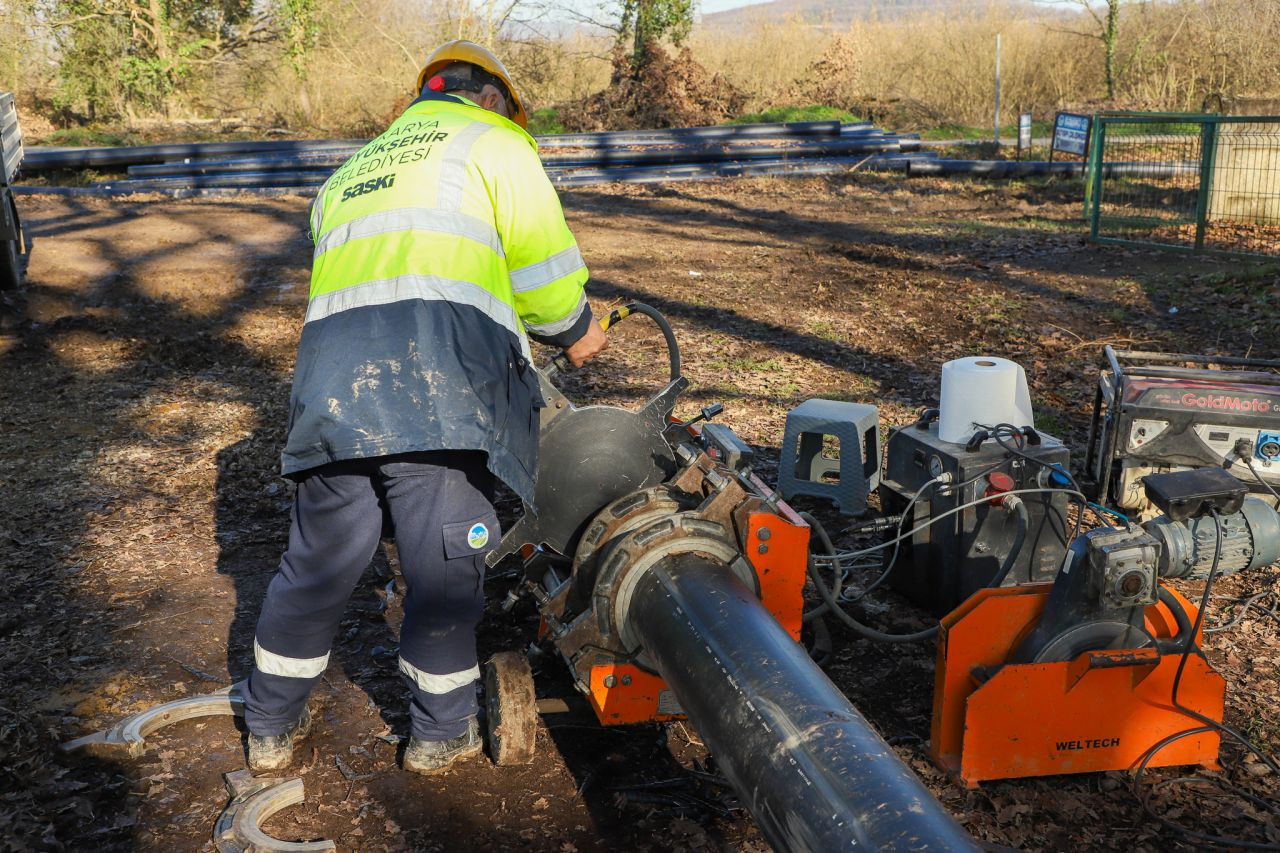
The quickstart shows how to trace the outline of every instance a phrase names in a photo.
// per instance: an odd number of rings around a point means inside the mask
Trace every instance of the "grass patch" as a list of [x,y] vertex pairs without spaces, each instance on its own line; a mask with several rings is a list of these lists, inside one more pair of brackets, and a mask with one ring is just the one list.
[[553,107],[545,107],[533,111],[529,116],[528,130],[530,134],[537,135],[560,134],[565,132],[565,128],[560,118],[558,110]]
[[711,361],[707,365],[714,369],[723,369],[738,372],[768,372],[772,373],[781,372],[786,369],[784,364],[776,359],[761,359],[746,357],[740,357]]
[[[922,138],[933,140],[957,139],[972,140],[990,140],[994,129],[990,126],[974,126],[950,123],[941,125],[920,131]],[[1052,134],[1053,123],[1049,121],[1032,121],[1032,137],[1044,137]],[[1018,130],[1017,124],[1001,125],[1001,137],[1016,137]]]
[[843,336],[830,321],[811,321],[806,326],[806,330],[809,334],[827,341],[834,342],[843,342]]
[[111,130],[95,127],[69,127],[55,130],[40,140],[40,145],[78,147],[117,146],[139,144],[139,140],[135,135],[115,130]]
[[948,224],[951,230],[969,237],[996,238],[1013,234],[1019,231],[1029,231],[1041,233],[1071,234],[1082,233],[1085,228],[1084,223],[1076,220],[1067,220],[1030,215],[1002,222],[995,222],[980,220],[958,219]]
[[1061,437],[1069,434],[1070,426],[1058,411],[1043,404],[1033,406],[1035,414],[1035,428],[1055,437]]
[[822,105],[808,105],[806,106],[776,107],[767,109],[761,112],[745,114],[733,119],[730,124],[774,123],[779,122],[802,122],[828,120],[837,120],[846,123],[862,120],[849,111],[834,107]]

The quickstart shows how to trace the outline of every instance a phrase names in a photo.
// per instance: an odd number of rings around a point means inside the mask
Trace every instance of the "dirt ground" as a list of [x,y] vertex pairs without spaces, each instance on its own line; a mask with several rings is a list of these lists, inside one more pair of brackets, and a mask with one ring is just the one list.
[[[54,747],[156,703],[215,690],[247,674],[255,616],[286,539],[291,486],[277,475],[292,362],[305,304],[310,257],[304,199],[170,202],[23,198],[20,206],[33,240],[28,285],[5,304],[0,340],[0,572],[0,767],[0,850],[205,850],[226,795],[221,775],[243,766],[242,734],[228,716],[177,725],[153,735],[140,759],[67,758]],[[753,180],[567,192],[565,206],[593,272],[595,309],[638,297],[668,313],[679,336],[692,386],[681,411],[722,401],[725,421],[760,449],[771,481],[786,410],[814,395],[873,402],[891,425],[936,402],[940,363],[977,352],[1013,357],[1029,370],[1039,425],[1081,448],[1102,344],[1280,357],[1277,268],[1087,245],[1071,185],[982,184],[887,177],[821,180]],[[532,766],[499,769],[482,757],[431,780],[404,774],[393,759],[408,718],[393,661],[401,591],[392,548],[380,554],[357,589],[315,702],[318,726],[300,768],[307,799],[270,820],[265,828],[282,839],[333,839],[341,850],[766,850],[746,813],[641,804],[628,787],[675,779],[707,759],[689,724],[604,729],[582,714],[547,716]],[[878,648],[834,626],[835,655],[827,671],[957,818],[980,840],[1023,850],[1176,850],[1192,846],[1145,816],[1122,774],[1101,774],[957,787],[926,760],[934,664],[931,646]],[[1228,631],[1209,635],[1208,656],[1229,681],[1228,720],[1273,754],[1280,751],[1280,623],[1252,610]],[[620,326],[607,356],[566,384],[571,398],[636,405],[661,379],[660,339],[638,318]],[[1280,841],[1280,827],[1255,804],[1176,785],[1157,792],[1154,808],[1201,830]],[[490,579],[481,653],[528,645],[537,620],[528,610],[506,617],[497,608],[512,580],[501,570]],[[1280,572],[1268,569],[1223,581],[1221,595],[1280,590]],[[898,631],[925,624],[925,615],[885,593],[879,624]],[[536,667],[540,696],[565,696],[571,689],[558,661],[546,656]],[[1274,797],[1275,779],[1238,759],[1226,775],[1258,795]],[[1219,600],[1210,623],[1227,618],[1229,601]],[[508,496],[499,508],[508,523],[517,507]]]

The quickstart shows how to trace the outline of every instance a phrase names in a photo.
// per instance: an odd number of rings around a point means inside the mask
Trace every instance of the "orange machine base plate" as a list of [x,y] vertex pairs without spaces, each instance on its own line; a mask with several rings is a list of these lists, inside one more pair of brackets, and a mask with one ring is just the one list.
[[[1167,736],[1202,724],[1171,705],[1172,687],[1180,656],[1149,649],[1086,652],[1072,661],[1035,664],[1004,664],[1023,635],[1033,626],[1044,608],[1052,583],[982,590],[944,618],[939,638],[931,744],[934,762],[972,788],[982,781],[1135,768],[1155,744]],[[1226,683],[1199,653],[1189,655],[1178,693],[1179,702],[1216,721],[1222,718]],[[1149,766],[1200,765],[1216,769],[1220,742],[1216,731],[1179,739],[1152,756]],[[1146,608],[1146,628],[1157,637],[1171,637],[1177,632],[1171,613],[1162,603]],[[1174,591],[1193,621],[1197,609]]]

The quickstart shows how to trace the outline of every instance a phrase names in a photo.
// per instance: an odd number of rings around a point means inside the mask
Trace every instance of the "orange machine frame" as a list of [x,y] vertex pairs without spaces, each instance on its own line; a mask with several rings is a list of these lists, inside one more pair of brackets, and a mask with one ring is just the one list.
[[[775,513],[761,508],[748,514],[746,554],[757,575],[762,603],[798,643],[801,635],[810,528],[784,501],[777,500]],[[600,722],[606,726],[683,719],[684,715],[663,679],[632,664],[614,663],[591,666],[587,696]],[[772,494],[767,486],[753,475],[752,482],[764,495]],[[767,539],[760,539],[760,532],[768,529]]]
[[[971,788],[989,780],[1136,768],[1154,744],[1169,735],[1200,725],[1198,721],[1171,705],[1172,682],[1181,656],[1148,649],[1085,652],[1072,661],[1035,664],[1004,664],[1020,640],[1034,626],[1045,605],[1052,583],[983,589],[943,619],[939,638],[930,753],[937,764]],[[1189,655],[1178,693],[1179,703],[1215,720],[1222,720],[1226,683],[1197,651]],[[1208,732],[1174,741],[1151,758],[1150,766],[1195,765],[1216,769],[1220,735]],[[1158,638],[1175,636],[1176,626],[1169,608],[1159,603],[1145,609],[1146,629]],[[1194,621],[1196,608],[1170,589]]]

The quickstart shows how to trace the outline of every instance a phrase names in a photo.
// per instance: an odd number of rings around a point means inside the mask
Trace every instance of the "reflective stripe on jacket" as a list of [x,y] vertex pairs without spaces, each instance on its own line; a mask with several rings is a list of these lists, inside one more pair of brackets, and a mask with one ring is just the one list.
[[525,335],[562,347],[582,336],[591,320],[583,288],[588,273],[530,136],[508,120],[454,96],[429,95],[413,103],[397,121],[339,168],[327,181],[313,205],[311,223],[315,251],[309,301],[294,377],[283,469],[289,475],[333,461],[425,450],[485,450],[492,472],[529,501],[536,469],[538,388]]

